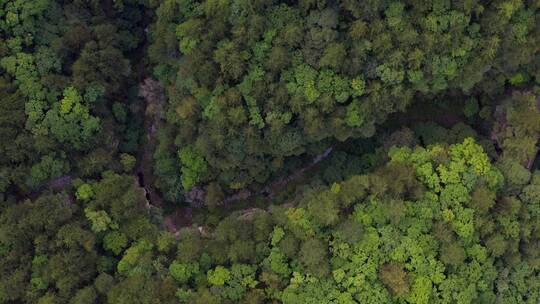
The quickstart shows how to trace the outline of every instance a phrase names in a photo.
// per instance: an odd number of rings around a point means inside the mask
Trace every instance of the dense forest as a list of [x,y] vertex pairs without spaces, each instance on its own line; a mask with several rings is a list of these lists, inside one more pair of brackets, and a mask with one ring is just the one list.
[[0,0],[0,304],[23,303],[53,304],[266,303],[302,304],[435,303],[540,304],[540,2],[536,0],[145,0]]

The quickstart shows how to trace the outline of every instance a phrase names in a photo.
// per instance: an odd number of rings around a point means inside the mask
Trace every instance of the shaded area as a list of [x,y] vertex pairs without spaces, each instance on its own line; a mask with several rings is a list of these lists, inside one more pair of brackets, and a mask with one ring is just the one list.
[[153,169],[153,155],[158,142],[156,133],[162,124],[161,116],[165,105],[166,99],[163,87],[157,81],[147,77],[140,86],[140,96],[144,98],[146,106],[144,120],[144,135],[142,139],[140,152],[138,158],[137,174],[139,178],[140,185],[145,189],[147,197],[152,205],[160,207],[164,206],[163,200],[156,190],[152,186],[154,180]]

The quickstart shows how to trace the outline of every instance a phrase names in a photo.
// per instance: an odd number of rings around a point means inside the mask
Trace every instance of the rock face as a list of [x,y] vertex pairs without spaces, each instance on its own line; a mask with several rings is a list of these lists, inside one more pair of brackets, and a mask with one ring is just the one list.
[[203,206],[205,198],[205,193],[203,189],[199,187],[192,187],[185,195],[185,201],[195,208],[199,208]]
[[162,124],[162,115],[166,100],[164,89],[159,82],[151,78],[147,78],[140,84],[139,91],[139,95],[144,98],[146,105],[144,120],[144,126],[145,134],[142,145],[143,149],[140,151],[138,168],[137,171],[142,182],[141,185],[146,191],[151,204],[158,206],[163,206],[163,200],[152,186],[154,180],[153,173],[153,156],[157,142],[156,133]]
[[161,84],[157,81],[151,78],[146,78],[140,85],[139,95],[145,99],[147,104],[146,111],[145,115],[157,115],[161,117],[162,110],[166,99],[164,90]]
[[66,175],[55,178],[46,182],[43,186],[44,189],[57,190],[63,188],[72,183],[72,177],[69,175]]

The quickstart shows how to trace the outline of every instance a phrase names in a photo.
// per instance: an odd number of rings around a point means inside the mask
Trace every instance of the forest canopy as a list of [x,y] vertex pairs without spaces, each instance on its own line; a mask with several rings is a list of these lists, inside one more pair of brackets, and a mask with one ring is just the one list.
[[0,0],[0,273],[0,304],[23,303],[56,304],[282,303],[287,304],[430,303],[540,303],[540,2],[531,0],[440,0],[430,1],[408,0],[294,0]]
[[449,93],[467,95],[500,93],[506,82],[514,83],[537,77],[538,30],[535,4],[517,1],[486,4],[480,1],[389,1],[300,1],[291,3],[272,1],[164,1],[157,10],[157,21],[151,36],[154,42],[148,52],[156,63],[154,71],[167,87],[170,109],[166,116],[176,135],[174,144],[180,149],[190,149],[192,158],[180,157],[183,189],[212,180],[227,188],[236,189],[267,181],[272,172],[282,170],[284,158],[306,154],[316,154],[336,141],[374,136],[375,125],[386,120],[389,114],[402,111],[415,99],[432,98]]

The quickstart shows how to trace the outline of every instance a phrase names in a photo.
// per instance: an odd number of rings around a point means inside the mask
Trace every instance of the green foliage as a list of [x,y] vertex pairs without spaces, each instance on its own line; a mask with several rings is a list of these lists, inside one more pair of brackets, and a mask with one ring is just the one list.
[[357,102],[353,102],[346,108],[346,112],[345,121],[347,125],[353,127],[357,127],[361,126],[364,121],[363,115],[361,113],[360,107]]
[[128,244],[128,240],[125,234],[124,234],[120,232],[114,231],[106,234],[103,240],[103,245],[106,250],[110,250],[112,252],[116,255],[119,255],[122,251],[127,245]]
[[471,118],[478,113],[479,109],[479,107],[478,103],[476,99],[472,98],[465,103],[463,111],[464,115],[468,118]]
[[76,194],[75,194],[77,199],[84,202],[91,200],[94,196],[95,195],[91,185],[86,183],[81,185],[77,188]]
[[272,246],[276,246],[283,237],[285,234],[284,230],[282,228],[278,227],[276,227],[273,232],[271,238],[271,244]]
[[136,162],[136,158],[130,154],[122,153],[120,156],[120,161],[123,167],[124,172],[131,172],[135,166]]
[[208,282],[213,285],[220,286],[222,286],[230,279],[231,275],[230,271],[228,269],[221,266],[219,266],[214,269],[209,270],[207,274]]
[[[459,93],[468,98],[479,92],[497,93],[508,83],[524,85],[530,82],[524,75],[537,75],[535,61],[537,34],[533,29],[536,5],[529,3],[510,4],[512,9],[501,9],[499,4],[456,3],[427,5],[419,2],[403,3],[372,2],[359,4],[347,1],[337,7],[328,2],[268,3],[223,5],[208,1],[201,2],[160,3],[155,27],[152,32],[152,58],[157,65],[156,71],[166,85],[171,87],[169,109],[177,109],[179,100],[196,100],[205,109],[200,113],[192,112],[190,119],[183,119],[184,114],[171,116],[171,125],[178,140],[171,149],[196,146],[199,154],[208,162],[209,179],[231,188],[244,188],[253,183],[263,183],[269,177],[259,173],[270,167],[273,158],[303,154],[309,147],[330,141],[372,136],[374,125],[382,122],[392,113],[403,111],[418,92],[432,99],[445,99],[447,93]],[[275,149],[275,144],[290,134],[299,134],[294,149]],[[243,154],[237,157],[225,146],[236,142]],[[465,110],[467,117],[476,113],[471,102]],[[249,119],[238,119],[239,113],[249,113]],[[177,60],[181,53],[183,60]]]
[[93,287],[87,287],[82,289],[81,289],[77,292],[75,296],[71,301],[70,303],[77,304],[88,304],[93,303],[97,300],[97,296],[96,291]]
[[128,276],[135,276],[140,275],[149,274],[151,266],[146,263],[150,257],[151,251],[153,247],[153,244],[149,242],[144,240],[140,240],[127,249],[121,259],[117,265],[117,269],[120,274]]
[[204,158],[200,155],[192,148],[187,147],[181,149],[178,153],[182,167],[182,185],[185,189],[189,189],[195,185],[202,180],[207,170],[207,164]]
[[392,264],[386,264],[381,266],[379,275],[383,284],[389,288],[393,294],[399,297],[403,297],[407,295],[410,289],[407,274],[400,265],[394,263]]
[[100,128],[100,122],[99,118],[90,115],[89,108],[82,103],[82,98],[76,89],[72,87],[69,87],[64,90],[64,98],[57,103],[54,104],[51,110],[47,111],[44,118],[43,125],[47,127],[55,138],[62,143],[66,143],[73,146],[76,150],[83,148],[85,144]]
[[540,133],[540,111],[537,104],[536,95],[528,93],[515,92],[512,96],[510,101],[507,100],[503,105],[504,113],[505,117],[495,122],[494,130],[498,141],[506,154],[511,158],[522,163],[530,162],[534,158],[537,151],[536,145],[538,137]]
[[109,229],[115,229],[117,226],[109,216],[106,211],[102,210],[96,211],[91,210],[90,208],[86,208],[85,211],[86,218],[90,221],[92,230],[97,233],[105,231]]
[[62,158],[58,158],[54,155],[46,155],[42,157],[40,161],[31,167],[30,172],[30,177],[28,183],[32,186],[36,186],[42,183],[48,179],[59,177],[63,174],[69,172],[69,163]]
[[329,270],[326,250],[324,243],[317,239],[311,238],[302,244],[300,251],[299,261],[304,267],[306,272],[314,275],[318,277],[323,277],[329,274]]
[[186,263],[182,263],[175,261],[169,267],[169,271],[172,277],[181,284],[187,283],[191,278],[198,274],[199,274],[199,266],[198,264]]
[[538,1],[311,1],[119,0],[107,1],[4,0],[0,6],[0,164],[0,303],[361,303],[538,303],[540,299],[540,174],[538,170],[538,141],[540,133]]
[[277,249],[273,248],[265,261],[265,264],[267,264],[269,268],[277,274],[284,276],[285,276],[289,275],[291,271],[286,259],[285,255],[282,253]]

